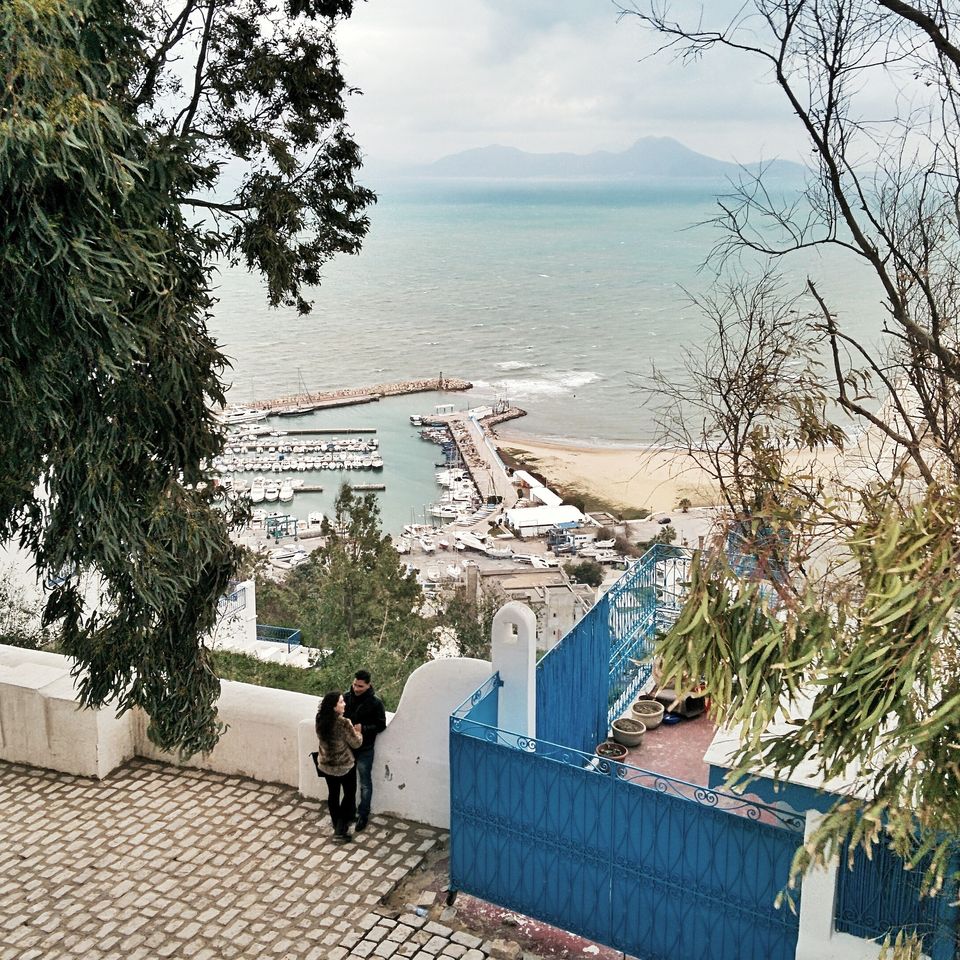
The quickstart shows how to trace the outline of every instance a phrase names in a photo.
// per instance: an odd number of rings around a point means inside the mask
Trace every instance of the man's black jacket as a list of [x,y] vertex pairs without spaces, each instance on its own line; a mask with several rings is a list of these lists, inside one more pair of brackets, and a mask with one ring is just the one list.
[[376,695],[372,686],[359,696],[350,689],[344,695],[345,705],[344,716],[353,723],[361,723],[362,745],[353,752],[360,753],[373,750],[376,736],[385,729],[386,725],[385,709],[383,703]]

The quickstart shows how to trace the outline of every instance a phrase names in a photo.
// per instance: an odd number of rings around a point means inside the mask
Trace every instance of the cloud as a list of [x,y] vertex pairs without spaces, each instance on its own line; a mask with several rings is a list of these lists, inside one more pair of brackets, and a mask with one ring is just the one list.
[[613,3],[579,0],[378,0],[356,6],[353,19],[337,28],[347,81],[361,88],[364,95],[351,100],[350,117],[356,135],[371,161],[423,162],[470,147],[501,143],[539,152],[621,150],[643,135],[672,135],[694,149],[725,159],[749,160],[777,155],[797,156],[800,139],[794,121],[775,90],[757,74],[754,62],[719,52],[698,63],[683,66],[667,55],[648,58],[656,42],[633,17],[619,20]]

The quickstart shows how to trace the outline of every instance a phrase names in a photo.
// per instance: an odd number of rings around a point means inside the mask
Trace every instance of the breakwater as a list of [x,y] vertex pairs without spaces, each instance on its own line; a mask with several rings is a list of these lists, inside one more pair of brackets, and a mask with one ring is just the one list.
[[492,427],[507,421],[520,418],[526,416],[527,412],[523,409],[515,406],[511,406],[504,410],[490,414],[489,416],[481,418],[479,421],[485,430],[493,435]]
[[464,391],[472,388],[472,383],[460,378],[440,376],[353,388],[343,388],[312,393],[304,393],[254,402],[247,406],[276,415],[287,415],[305,413],[318,409],[374,402],[384,397],[423,392],[452,391]]

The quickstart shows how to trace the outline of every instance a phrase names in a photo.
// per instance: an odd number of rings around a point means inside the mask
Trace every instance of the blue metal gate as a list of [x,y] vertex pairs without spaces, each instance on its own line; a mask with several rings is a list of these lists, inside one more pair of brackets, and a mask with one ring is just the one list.
[[[912,870],[906,870],[904,862],[882,842],[873,848],[869,858],[861,848],[855,849],[852,868],[847,868],[847,849],[841,853],[835,908],[835,929],[861,937],[881,941],[889,935],[892,940],[899,931],[918,934],[923,942],[923,952],[933,960],[951,960],[960,955],[958,937],[957,880],[950,879],[941,893],[936,897],[922,896],[921,879],[927,864],[922,862]],[[960,864],[954,861],[950,874],[955,875]]]
[[596,758],[589,753],[501,731],[495,725],[499,680],[495,676],[451,717],[451,886],[647,960],[793,960],[799,919],[789,908],[774,906],[786,883],[791,859],[802,838],[802,821],[777,809]]

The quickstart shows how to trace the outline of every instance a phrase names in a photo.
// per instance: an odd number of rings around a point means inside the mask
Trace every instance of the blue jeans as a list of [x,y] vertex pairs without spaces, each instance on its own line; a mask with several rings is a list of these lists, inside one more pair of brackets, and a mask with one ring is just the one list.
[[370,812],[372,793],[372,767],[375,751],[371,749],[355,755],[357,776],[359,781],[360,797],[357,812],[358,819],[368,819]]

